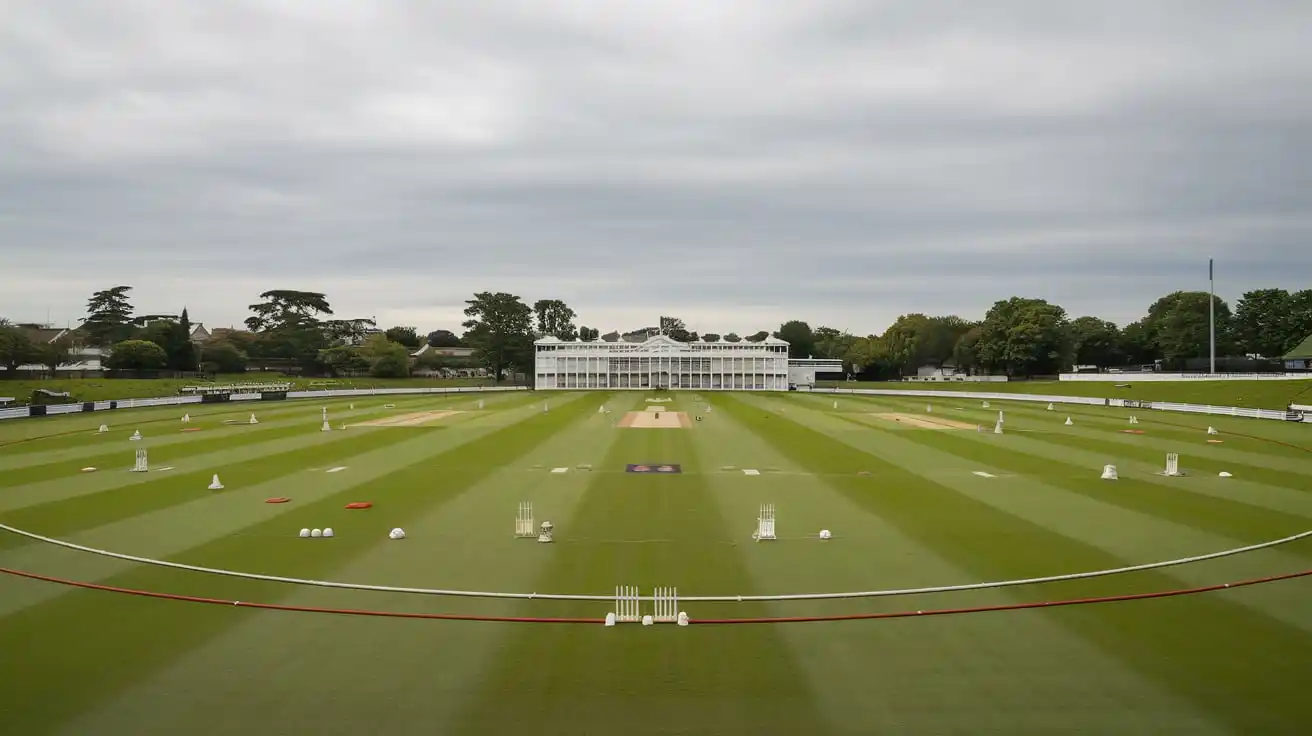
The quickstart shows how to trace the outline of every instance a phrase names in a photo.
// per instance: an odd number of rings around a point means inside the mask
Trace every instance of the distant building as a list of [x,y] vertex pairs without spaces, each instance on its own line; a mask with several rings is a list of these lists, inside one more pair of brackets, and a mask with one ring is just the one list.
[[1312,335],[1310,335],[1299,345],[1283,357],[1286,370],[1312,370]]

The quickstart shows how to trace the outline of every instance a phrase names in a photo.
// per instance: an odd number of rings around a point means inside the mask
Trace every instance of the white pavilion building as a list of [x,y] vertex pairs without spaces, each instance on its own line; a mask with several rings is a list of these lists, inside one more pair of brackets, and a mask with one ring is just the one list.
[[789,390],[788,343],[773,337],[757,342],[702,342],[682,343],[663,335],[655,335],[643,342],[563,341],[550,335],[535,342],[535,388],[540,389],[616,389]]

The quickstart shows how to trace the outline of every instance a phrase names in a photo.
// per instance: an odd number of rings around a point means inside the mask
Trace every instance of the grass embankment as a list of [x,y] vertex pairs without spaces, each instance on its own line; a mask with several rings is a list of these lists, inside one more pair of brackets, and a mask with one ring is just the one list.
[[488,379],[442,379],[420,378],[394,379],[359,378],[334,379],[291,377],[269,373],[249,373],[218,376],[214,381],[190,379],[132,379],[82,378],[0,381],[0,396],[15,398],[18,404],[30,402],[33,391],[40,389],[70,393],[76,401],[92,401],[137,398],[148,398],[178,395],[183,387],[209,384],[262,383],[291,382],[294,390],[383,388],[400,387],[453,387],[494,385]]
[[1312,380],[1256,381],[1150,381],[1136,382],[1128,375],[1123,382],[1027,381],[1000,383],[965,382],[955,383],[908,382],[820,382],[820,386],[852,389],[927,390],[1012,393],[1128,399],[1270,409],[1285,409],[1289,403],[1312,403]]

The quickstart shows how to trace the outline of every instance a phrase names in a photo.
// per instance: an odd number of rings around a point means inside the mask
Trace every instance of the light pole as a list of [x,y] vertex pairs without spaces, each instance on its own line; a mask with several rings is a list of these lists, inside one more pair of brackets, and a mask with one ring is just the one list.
[[1215,320],[1214,272],[1214,266],[1213,259],[1209,257],[1209,324],[1210,354],[1209,373],[1215,376],[1216,372],[1216,343]]

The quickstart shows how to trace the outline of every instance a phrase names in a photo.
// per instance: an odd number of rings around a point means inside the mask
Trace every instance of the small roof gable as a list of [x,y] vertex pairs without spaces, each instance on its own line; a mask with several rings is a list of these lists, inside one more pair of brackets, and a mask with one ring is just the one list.
[[1288,360],[1312,359],[1312,335],[1310,335],[1299,345],[1282,358]]

